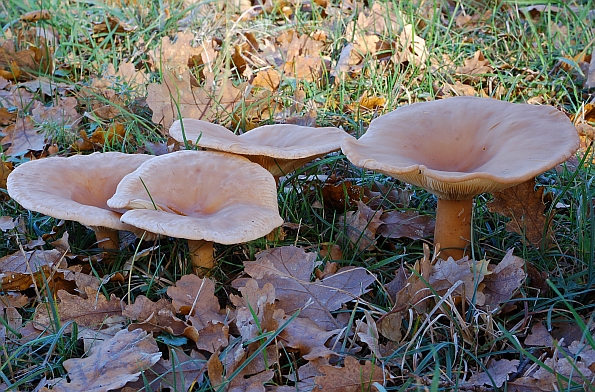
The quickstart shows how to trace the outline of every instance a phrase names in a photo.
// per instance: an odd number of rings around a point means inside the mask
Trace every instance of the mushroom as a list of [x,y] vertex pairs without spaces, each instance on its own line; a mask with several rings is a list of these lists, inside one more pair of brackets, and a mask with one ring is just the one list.
[[7,188],[9,195],[23,207],[59,219],[76,221],[92,229],[95,233],[98,247],[104,250],[119,249],[118,230],[136,231],[136,228],[120,222],[120,217],[123,211],[117,211],[107,206],[107,199],[113,195],[120,180],[127,174],[133,171],[144,162],[154,157],[149,155],[131,154],[117,152],[95,153],[88,155],[76,155],[69,157],[50,157],[24,163],[11,172],[7,180]]
[[571,157],[578,148],[579,142],[576,129],[565,115],[553,107],[510,103],[487,98],[465,97],[456,97],[437,101],[418,103],[403,107],[373,120],[365,134],[358,140],[346,139],[342,145],[343,152],[354,165],[377,171],[423,188],[435,195],[438,199],[434,243],[440,245],[442,257],[462,258],[470,242],[473,201],[474,196],[485,192],[496,192],[529,180]]
[[277,180],[282,176],[293,171],[316,158],[323,156],[333,151],[339,150],[343,139],[353,138],[342,129],[331,127],[322,127],[318,128],[288,124],[267,125],[255,128],[238,136],[223,126],[200,120],[184,118],[185,119],[175,121],[169,131],[171,137],[180,142],[190,142],[209,149],[232,153],[244,156],[268,170]]
[[219,152],[184,150],[156,157],[122,179],[108,205],[113,208],[130,209],[120,217],[123,222],[151,232],[188,240],[191,262],[196,273],[201,274],[214,267],[213,243],[234,244],[246,242],[262,237],[284,222],[279,215],[275,182],[271,174],[258,165],[241,156]]

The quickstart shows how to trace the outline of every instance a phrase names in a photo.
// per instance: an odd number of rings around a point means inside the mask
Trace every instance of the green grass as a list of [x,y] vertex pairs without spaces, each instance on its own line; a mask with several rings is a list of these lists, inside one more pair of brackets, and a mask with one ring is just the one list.
[[[421,7],[416,1],[394,1],[385,7],[399,13],[425,41],[430,57],[421,67],[412,63],[398,65],[366,55],[361,70],[340,80],[325,71],[319,81],[308,82],[285,76],[273,97],[289,109],[297,89],[305,91],[305,102],[314,102],[319,126],[340,126],[355,136],[362,135],[373,118],[408,103],[434,99],[440,87],[466,79],[453,71],[480,49],[494,71],[465,81],[477,91],[486,88],[486,94],[509,102],[523,102],[537,97],[570,115],[578,114],[585,104],[593,101],[593,91],[584,89],[578,65],[570,59],[584,51],[591,54],[595,49],[592,11],[594,0],[575,1],[572,8],[562,2],[541,2],[560,7],[559,11],[546,10],[534,19],[519,11],[532,2],[496,0],[480,1],[458,1],[434,0]],[[481,372],[490,359],[530,359],[543,365],[532,349],[519,345],[517,337],[526,335],[533,318],[548,323],[577,323],[584,333],[584,340],[595,349],[588,327],[593,321],[595,274],[595,177],[592,150],[582,166],[544,173],[537,182],[546,188],[554,235],[553,246],[536,250],[519,236],[505,231],[506,218],[488,211],[489,194],[477,197],[474,215],[474,257],[499,261],[509,248],[548,276],[550,287],[541,293],[528,284],[520,289],[521,305],[506,313],[493,315],[470,306],[462,308],[446,297],[425,315],[403,319],[404,343],[395,346],[382,358],[376,358],[365,346],[356,356],[382,362],[394,378],[383,387],[388,391],[423,390],[457,390],[470,369]],[[332,24],[322,8],[312,2],[312,12],[297,10],[290,19],[277,12],[265,13],[252,20],[238,22],[234,11],[218,1],[201,1],[185,8],[182,1],[130,1],[128,5],[53,0],[37,2],[9,0],[0,6],[0,38],[25,28],[18,16],[41,7],[50,11],[52,20],[33,23],[29,26],[54,27],[61,35],[55,50],[56,69],[45,77],[74,86],[77,95],[108,67],[128,60],[147,72],[152,82],[160,81],[160,73],[149,68],[147,51],[158,48],[161,40],[187,28],[194,33],[197,43],[210,36],[220,39],[221,51],[213,69],[218,76],[227,72],[235,84],[248,81],[233,68],[231,57],[241,33],[251,32],[259,39],[273,40],[283,31],[293,30],[306,35],[322,29],[328,36],[323,53],[333,65],[348,39],[343,35],[345,26],[357,15],[353,12],[337,13]],[[308,181],[309,176],[336,174],[365,189],[377,183],[412,192],[409,208],[429,215],[435,214],[436,198],[421,189],[354,167],[338,152],[286,176],[278,196],[280,212],[284,220],[301,226],[285,229],[286,237],[231,246],[216,245],[217,268],[213,273],[221,304],[229,304],[230,282],[242,274],[242,263],[263,249],[293,244],[316,252],[322,244],[341,243],[340,209],[330,208],[321,191],[328,180]],[[129,281],[106,281],[101,291],[132,301],[141,294],[155,300],[165,297],[167,288],[189,271],[186,240],[162,239],[157,242],[124,248],[110,266],[79,260],[85,271],[108,276],[132,268]],[[52,330],[18,347],[9,337],[0,351],[0,386],[15,390],[33,390],[41,379],[64,376],[63,360],[84,356],[79,344],[56,317]],[[353,320],[363,318],[365,308],[377,319],[392,307],[383,285],[389,282],[400,265],[411,266],[423,256],[423,241],[378,239],[377,247],[360,252],[355,248],[344,248],[340,265],[365,266],[378,277],[378,284],[362,301],[345,309]],[[113,121],[83,117],[77,127],[88,133],[117,121],[125,124],[126,136],[122,141],[95,147],[101,151],[137,152],[147,143],[165,143],[165,131],[151,122],[151,110],[143,103],[144,93],[116,79],[107,89],[114,91],[122,102]],[[1,233],[0,257],[17,252],[22,245],[52,230],[56,220],[22,209],[1,190],[0,216],[20,218],[21,228]],[[59,235],[68,230],[73,254],[85,256],[98,255],[92,233],[79,224],[68,222],[58,229]],[[47,133],[59,147],[58,156],[76,153],[71,146],[80,135],[49,123]],[[44,291],[39,294],[28,291],[32,303],[18,310],[25,321],[32,319],[35,306],[42,303],[55,310],[55,300]],[[105,21],[108,15],[137,27],[133,31],[93,33],[93,24]],[[386,98],[386,106],[372,110],[362,108],[346,109],[364,94]],[[287,382],[279,375],[306,363],[294,353],[286,352],[275,382]],[[111,103],[97,90],[86,99],[79,99],[80,114],[92,105]],[[337,344],[337,352],[348,352],[356,340],[344,330]],[[486,16],[483,21],[459,27],[456,18],[462,14]],[[155,249],[132,263],[135,253],[154,244]],[[207,377],[193,390],[212,391]],[[224,113],[216,120],[228,125],[233,113]],[[17,164],[26,159],[2,155],[2,160]],[[581,390],[581,385],[566,386],[560,378],[560,390]],[[241,118],[250,107],[240,107],[236,114]],[[58,97],[38,97],[48,105]],[[258,339],[272,341],[277,335],[261,335]],[[18,48],[26,48],[26,41],[15,41]],[[384,200],[384,209],[395,206],[388,200]],[[246,123],[239,122],[236,128],[243,131]],[[396,36],[389,34],[382,39],[393,40]],[[360,12],[363,2],[354,2]],[[566,37],[555,31],[566,31]]]

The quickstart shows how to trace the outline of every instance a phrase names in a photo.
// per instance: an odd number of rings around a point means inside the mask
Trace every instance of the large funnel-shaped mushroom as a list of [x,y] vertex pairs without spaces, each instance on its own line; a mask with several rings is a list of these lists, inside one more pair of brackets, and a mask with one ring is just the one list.
[[120,180],[152,157],[148,155],[127,154],[116,152],[101,153],[97,152],[89,155],[77,155],[69,157],[51,157],[28,162],[17,167],[8,177],[7,186],[9,195],[26,209],[39,212],[55,218],[76,221],[92,229],[96,234],[98,246],[103,249],[118,249],[118,230],[136,231],[136,228],[120,222],[120,217],[123,211],[118,211],[108,207],[107,200],[113,195]]
[[214,267],[213,252],[213,242],[224,244],[237,244],[260,238],[282,224],[284,220],[279,216],[275,182],[271,174],[258,165],[240,156],[220,152],[202,151],[180,151],[156,157],[122,179],[114,195],[108,202],[110,207],[130,209],[122,216],[121,221],[148,231],[173,237],[188,239],[193,266],[198,273]]
[[183,119],[174,122],[169,132],[171,137],[178,141],[183,142],[185,137],[187,141],[209,149],[233,153],[244,156],[254,162],[259,164],[269,171],[276,179],[299,168],[314,159],[340,149],[341,142],[346,138],[353,138],[348,134],[339,128],[329,127],[323,127],[319,128],[286,124],[265,125],[240,135],[236,135],[225,127],[204,121],[193,119]]
[[509,103],[487,98],[457,97],[438,101],[419,103],[397,109],[372,121],[366,133],[358,140],[346,139],[342,145],[342,150],[354,165],[377,171],[423,188],[437,196],[438,200],[436,229],[434,241],[444,250],[442,256],[462,257],[471,237],[471,215],[474,195],[486,192],[496,192],[528,180],[540,174],[571,157],[578,148],[579,140],[575,128],[565,115],[551,106],[539,106]]

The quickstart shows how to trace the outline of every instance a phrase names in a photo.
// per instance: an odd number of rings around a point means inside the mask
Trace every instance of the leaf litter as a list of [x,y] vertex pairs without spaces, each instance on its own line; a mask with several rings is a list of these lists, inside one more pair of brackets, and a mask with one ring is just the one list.
[[[230,391],[318,389],[344,391],[371,389],[391,382],[390,370],[397,363],[386,356],[414,340],[413,319],[425,326],[429,317],[454,317],[468,307],[476,307],[485,321],[519,302],[529,264],[509,251],[498,260],[442,260],[431,257],[428,249],[411,267],[403,264],[384,290],[394,308],[385,311],[373,305],[378,275],[362,267],[340,267],[328,261],[322,269],[316,253],[292,245],[268,249],[244,261],[244,275],[231,279],[223,290],[218,281],[186,274],[162,287],[160,297],[139,295],[126,300],[99,288],[108,283],[123,282],[130,276],[96,276],[80,261],[93,259],[36,241],[22,241],[23,250],[0,258],[1,287],[0,310],[8,325],[0,326],[1,344],[13,349],[54,328],[54,309],[67,334],[74,334],[73,323],[85,345],[84,357],[64,361],[65,375],[40,383],[41,390],[134,390],[142,388],[188,390],[208,377],[211,384]],[[309,35],[289,28],[270,36],[245,31],[236,35],[231,62],[241,76],[239,80],[229,69],[219,73],[214,70],[227,60],[220,37],[181,32],[161,40],[157,48],[145,51],[150,61],[132,61],[138,54],[93,73],[89,83],[64,84],[38,73],[53,75],[55,49],[61,38],[50,29],[33,29],[26,25],[56,17],[46,12],[23,13],[18,33],[39,39],[38,44],[18,47],[4,37],[0,42],[0,120],[4,161],[0,162],[0,189],[14,164],[23,159],[39,159],[57,152],[55,141],[68,153],[103,149],[113,144],[134,143],[123,124],[129,110],[147,110],[154,126],[161,126],[162,136],[179,115],[243,127],[281,118],[298,122],[303,108],[320,106],[304,92],[304,82],[318,83],[329,74],[337,84],[368,76],[369,67],[385,64],[404,72],[410,66],[435,70],[435,59],[423,37],[423,20],[416,21],[379,1],[365,8],[319,0],[305,4],[266,1],[264,6],[238,1],[248,21],[268,12],[282,19],[308,8],[323,10],[323,24]],[[344,185],[326,193],[324,205],[342,213],[336,230],[344,231],[324,246],[330,259],[342,261],[355,250],[361,253],[381,252],[396,239],[408,243],[429,237],[433,231],[433,218],[410,209],[410,190],[379,191],[349,181]],[[579,384],[594,371],[592,348],[574,335],[555,338],[539,319],[522,343],[540,349],[558,344],[565,350],[543,351],[545,367],[523,368],[519,360],[494,355],[468,373],[464,386],[501,388],[506,382],[509,390],[551,390],[563,377]],[[489,209],[511,219],[506,228],[535,246],[549,245],[553,235],[540,188],[529,182],[496,195]],[[479,50],[455,61],[441,58],[445,81],[433,86],[437,96],[462,95],[497,96],[502,91],[482,84],[492,74],[507,68]],[[391,105],[389,97],[366,92],[355,96],[341,107],[361,121]],[[111,32],[118,37],[110,44],[122,45],[122,36],[135,34],[136,28],[112,16],[91,25],[92,39],[99,43]],[[586,52],[571,60],[583,71],[560,64],[587,89],[593,87],[593,57]],[[465,31],[481,26],[490,14],[467,14],[468,10],[457,10],[456,25]],[[353,14],[339,42],[330,43],[328,26],[335,26],[341,13]],[[0,218],[0,229],[9,239],[23,233],[23,225],[9,216]],[[296,354],[300,364],[289,374],[276,374],[283,353]],[[576,124],[587,145],[593,138],[588,107]],[[563,12],[559,9],[526,8],[522,13],[536,19],[544,12]],[[73,139],[65,146],[48,128],[62,129]],[[26,321],[19,312],[29,305],[36,305],[33,320]],[[295,83],[290,110],[282,95],[290,83]],[[183,348],[159,349],[156,338],[173,342]],[[51,290],[46,303],[30,293]],[[422,1],[418,12],[435,12],[439,21],[445,10],[424,11]],[[330,49],[335,44],[338,57],[332,61]],[[331,98],[323,104],[325,109],[337,104]],[[307,121],[318,122],[315,109]],[[160,141],[160,148],[169,152],[170,146]],[[288,379],[292,386],[276,385]]]

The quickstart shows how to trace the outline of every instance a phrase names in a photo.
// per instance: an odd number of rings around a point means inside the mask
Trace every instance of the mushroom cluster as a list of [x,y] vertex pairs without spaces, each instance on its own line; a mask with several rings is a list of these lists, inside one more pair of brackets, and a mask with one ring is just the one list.
[[579,139],[575,128],[565,115],[553,107],[510,103],[488,98],[457,97],[436,101],[417,103],[403,107],[373,120],[365,134],[359,140],[349,139],[344,140],[341,147],[346,156],[354,165],[379,172],[425,189],[438,198],[434,243],[440,245],[441,257],[461,259],[468,250],[471,239],[471,223],[474,196],[487,192],[496,192],[529,180],[563,162],[575,153],[579,145]]
[[7,178],[7,189],[10,197],[29,210],[39,212],[58,219],[76,221],[92,229],[95,233],[98,247],[104,250],[117,250],[119,246],[118,230],[124,230],[139,233],[136,228],[120,221],[123,210],[109,208],[106,201],[113,195],[120,180],[152,157],[148,155],[130,154],[115,152],[101,153],[97,152],[89,155],[77,155],[69,157],[50,157],[25,163],[17,167]]
[[47,158],[23,163],[8,176],[7,185],[9,195],[25,208],[60,219],[77,221],[89,227],[96,233],[98,246],[104,249],[119,249],[118,230],[131,231],[138,235],[148,233],[188,239],[191,253],[191,259],[194,270],[201,274],[213,267],[213,242],[228,244],[242,243],[262,237],[283,223],[278,211],[276,185],[273,176],[260,166],[240,156],[219,152],[197,151],[180,151],[158,157],[114,152]]

